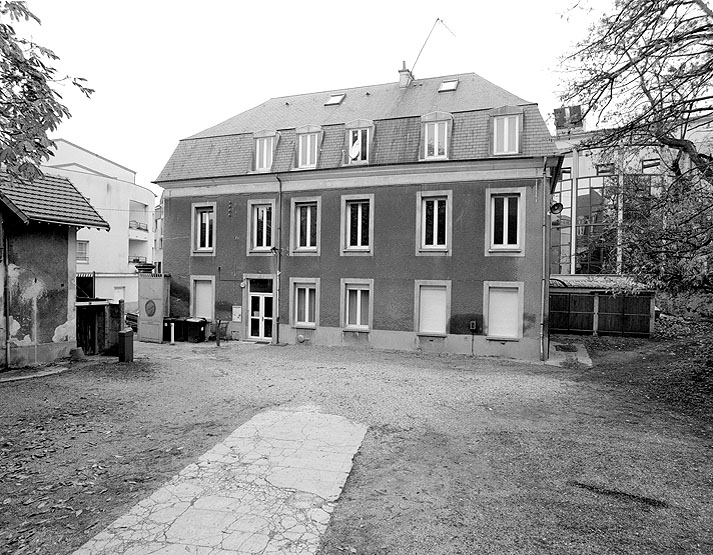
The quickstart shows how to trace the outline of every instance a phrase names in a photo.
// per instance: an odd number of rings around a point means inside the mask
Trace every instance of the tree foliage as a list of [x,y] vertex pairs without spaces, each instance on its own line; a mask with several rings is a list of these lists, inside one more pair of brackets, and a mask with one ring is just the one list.
[[711,147],[713,137],[713,13],[704,0],[615,0],[613,12],[603,16],[591,27],[589,35],[561,60],[567,74],[562,99],[565,104],[581,104],[583,116],[599,130],[584,145],[596,150],[601,158],[617,161],[618,171],[623,174],[641,173],[630,162],[654,155],[661,158],[662,178],[652,186],[648,177],[638,186],[631,180],[623,180],[620,202],[627,216],[619,222],[618,244],[623,254],[624,269],[659,287],[677,289],[695,286],[705,281],[713,251],[713,161]]
[[24,1],[0,0],[0,168],[12,178],[31,180],[41,173],[39,167],[43,159],[48,159],[55,143],[47,137],[48,132],[54,131],[62,119],[70,117],[70,112],[62,102],[62,97],[55,89],[59,83],[68,81],[88,97],[94,91],[86,87],[82,78],[59,77],[53,63],[59,59],[52,51],[18,35],[14,26],[22,21],[40,23],[40,19],[30,11]]

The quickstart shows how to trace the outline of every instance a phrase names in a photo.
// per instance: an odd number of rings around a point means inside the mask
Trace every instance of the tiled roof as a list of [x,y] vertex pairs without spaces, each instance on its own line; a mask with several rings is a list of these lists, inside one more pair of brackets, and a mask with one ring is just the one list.
[[[192,139],[254,132],[266,129],[273,130],[290,129],[310,124],[325,125],[338,124],[365,118],[375,120],[420,116],[433,111],[456,112],[487,109],[505,105],[520,105],[531,104],[473,73],[415,80],[410,86],[401,88],[398,83],[393,83],[274,98],[260,105],[190,137]],[[456,91],[439,93],[438,88],[444,80],[458,79],[459,83]],[[337,93],[345,93],[346,97],[341,104],[334,106],[324,106],[331,95]]]
[[[309,124],[320,125],[323,132],[317,169],[342,168],[346,123],[359,119],[373,120],[375,129],[370,163],[374,165],[418,162],[422,115],[437,111],[451,113],[454,119],[449,160],[469,160],[489,158],[489,118],[491,109],[506,106],[520,106],[524,114],[522,156],[530,157],[552,155],[556,150],[549,131],[536,105],[523,100],[473,73],[417,80],[403,89],[396,83],[275,98],[180,142],[156,181],[162,183],[187,179],[214,178],[249,174],[251,169],[253,150],[253,133],[264,130],[280,131],[272,167],[272,173],[289,171],[294,168],[295,128]],[[438,89],[443,80],[458,79],[457,91],[440,93]],[[335,106],[323,106],[331,95],[338,92],[347,94],[342,103]]]
[[87,227],[103,229],[109,229],[109,225],[79,192],[69,180],[65,178],[46,174],[36,179],[31,183],[10,182],[8,176],[0,174],[0,202],[4,204],[14,213],[23,220],[35,221],[81,227]]

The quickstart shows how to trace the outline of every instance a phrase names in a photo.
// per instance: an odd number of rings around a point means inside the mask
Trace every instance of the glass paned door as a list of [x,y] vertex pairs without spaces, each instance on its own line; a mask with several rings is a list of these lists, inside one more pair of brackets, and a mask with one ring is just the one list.
[[261,340],[270,340],[273,335],[273,305],[272,282],[269,280],[251,280],[251,286],[249,296],[249,305],[250,309],[249,324],[249,338]]

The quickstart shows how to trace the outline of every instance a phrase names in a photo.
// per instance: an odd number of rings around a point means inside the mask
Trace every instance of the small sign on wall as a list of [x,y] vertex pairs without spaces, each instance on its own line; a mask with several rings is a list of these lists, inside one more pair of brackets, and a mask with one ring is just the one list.
[[242,306],[233,305],[232,308],[232,321],[234,322],[241,323],[242,321]]

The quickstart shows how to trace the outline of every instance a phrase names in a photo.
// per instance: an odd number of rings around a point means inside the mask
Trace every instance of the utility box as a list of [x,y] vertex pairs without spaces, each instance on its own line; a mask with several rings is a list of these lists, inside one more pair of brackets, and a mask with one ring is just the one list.
[[119,362],[133,362],[133,343],[134,335],[133,330],[129,329],[130,330],[123,330],[118,332],[119,338]]

